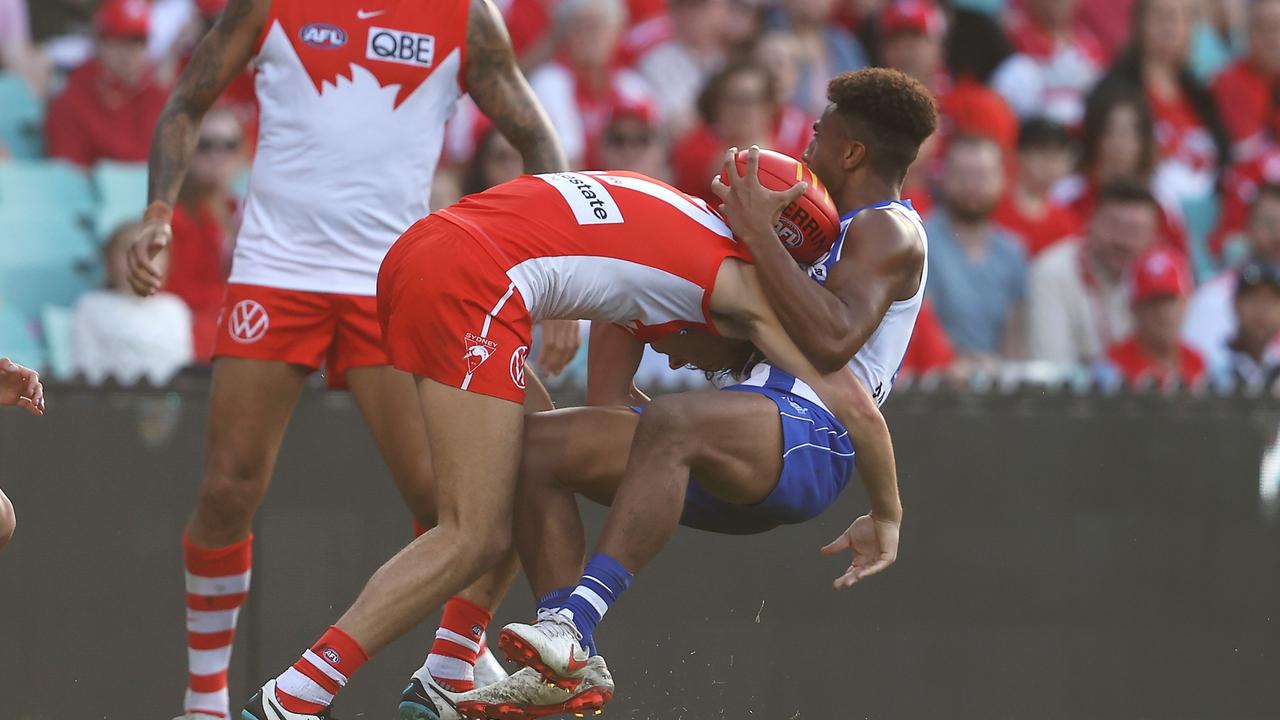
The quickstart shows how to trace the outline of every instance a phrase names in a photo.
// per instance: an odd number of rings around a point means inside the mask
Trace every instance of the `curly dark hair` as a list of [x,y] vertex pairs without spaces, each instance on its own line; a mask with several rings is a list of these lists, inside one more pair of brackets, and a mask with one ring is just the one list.
[[920,144],[934,132],[937,126],[937,106],[931,92],[919,81],[897,70],[881,68],[871,68],[838,75],[828,84],[828,99],[835,105],[838,116],[843,119],[852,137],[865,145],[869,163],[875,172],[885,178],[900,183],[917,155]]

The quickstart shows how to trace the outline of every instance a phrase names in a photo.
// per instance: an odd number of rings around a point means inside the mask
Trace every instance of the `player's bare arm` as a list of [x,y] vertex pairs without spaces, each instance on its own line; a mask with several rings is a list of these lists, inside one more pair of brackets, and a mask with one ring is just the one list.
[[195,148],[203,117],[228,85],[249,63],[270,6],[270,0],[230,0],[221,16],[197,47],[189,63],[178,79],[155,128],[149,157],[148,204],[143,226],[128,256],[131,286],[140,295],[151,295],[159,290],[164,278],[152,260],[170,243],[172,210]]
[[725,176],[732,180],[728,186],[716,181],[712,186],[724,202],[723,208],[736,235],[751,249],[762,287],[792,338],[819,370],[831,373],[849,361],[876,329],[893,301],[910,298],[918,288],[925,251],[912,226],[892,213],[862,212],[855,217],[848,229],[852,242],[845,242],[841,259],[835,264],[825,287],[811,280],[779,242],[773,228],[780,211],[804,190],[803,182],[783,193],[764,188],[758,180],[758,149],[749,152],[746,170],[739,174],[735,164],[736,148],[726,154]]
[[5,357],[0,357],[0,406],[6,405],[19,407],[36,416],[44,415],[45,405],[43,387],[38,372],[20,365]]
[[[473,0],[468,17],[466,79],[468,92],[479,108],[521,155],[525,172],[530,174],[568,170],[568,162],[552,125],[518,66],[508,33],[500,13],[489,0]],[[536,363],[552,376],[563,370],[577,353],[580,343],[577,320],[543,321],[540,349]]]
[[634,376],[644,354],[644,344],[621,327],[610,323],[599,322],[593,323],[589,343],[588,368],[586,401],[590,406],[646,405],[650,399],[634,385]]
[[477,106],[522,156],[524,172],[532,174],[568,170],[568,162],[549,119],[517,65],[510,38],[500,13],[489,0],[472,0],[468,22],[465,78],[468,91]]

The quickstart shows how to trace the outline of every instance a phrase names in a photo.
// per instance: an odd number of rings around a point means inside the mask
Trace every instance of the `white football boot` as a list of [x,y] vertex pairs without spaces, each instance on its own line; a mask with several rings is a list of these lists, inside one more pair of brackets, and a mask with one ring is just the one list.
[[327,708],[318,714],[294,713],[283,708],[279,703],[276,697],[276,679],[272,678],[256,694],[252,696],[241,712],[240,716],[242,720],[330,720],[330,714]]
[[575,691],[570,691],[545,681],[537,671],[530,667],[523,668],[502,682],[455,696],[456,708],[463,717],[478,720],[534,720],[551,716],[571,713],[581,718],[588,714],[599,714],[613,696],[613,682],[602,657],[594,656],[588,659],[590,669]]
[[502,664],[488,648],[483,636],[481,642],[481,652],[477,658],[474,668],[474,688],[480,688],[494,684],[506,679],[510,675]]

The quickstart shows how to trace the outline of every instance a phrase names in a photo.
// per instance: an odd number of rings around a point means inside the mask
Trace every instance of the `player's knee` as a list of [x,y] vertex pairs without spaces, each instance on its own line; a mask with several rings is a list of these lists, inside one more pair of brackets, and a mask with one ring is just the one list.
[[556,466],[553,453],[564,441],[553,418],[538,414],[526,415],[524,430],[524,439],[519,478],[522,490],[527,489],[538,490],[555,481],[555,472]]
[[692,447],[698,427],[696,420],[696,407],[679,394],[660,396],[651,401],[645,408],[637,428],[637,442],[642,438],[650,446],[659,445],[675,452]]
[[264,463],[248,459],[236,453],[221,451],[211,451],[205,466],[200,495],[201,506],[220,515],[232,515],[251,514],[258,504],[265,489],[269,472]]

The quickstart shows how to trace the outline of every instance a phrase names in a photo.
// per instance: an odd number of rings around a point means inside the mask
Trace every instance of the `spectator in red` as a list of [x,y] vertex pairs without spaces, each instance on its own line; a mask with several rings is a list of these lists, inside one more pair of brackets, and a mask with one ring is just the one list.
[[921,306],[908,347],[900,368],[901,373],[922,377],[946,370],[952,365],[955,358],[954,350],[930,302],[926,300]]
[[[1233,298],[1240,273],[1238,268],[1229,268],[1199,287],[1192,296],[1183,325],[1182,338],[1200,352],[1212,368],[1220,368],[1226,365],[1229,342],[1236,330],[1232,308]],[[1249,209],[1247,225],[1247,260],[1280,266],[1280,185],[1262,185]]]
[[239,120],[230,110],[214,110],[206,115],[187,176],[182,186],[171,224],[173,235],[165,290],[181,298],[190,310],[192,317],[192,333],[196,362],[205,363],[211,361],[219,314],[222,307],[238,209],[231,187],[234,178],[244,168],[243,133]]
[[807,147],[812,135],[813,118],[801,108],[790,102],[800,73],[799,45],[794,35],[786,31],[771,31],[760,38],[752,54],[758,64],[767,69],[773,77],[773,103],[776,109],[773,125],[773,143],[771,149],[799,159]]
[[155,81],[147,56],[148,4],[145,0],[106,0],[95,13],[96,56],[70,74],[64,91],[49,105],[45,130],[49,155],[87,167],[101,160],[141,162],[147,159],[153,129],[167,98],[167,89]]
[[1180,212],[1183,202],[1209,196],[1216,187],[1222,163],[1230,156],[1229,142],[1211,96],[1194,75],[1189,65],[1190,45],[1195,16],[1194,0],[1139,0],[1134,4],[1131,45],[1099,83],[1103,90],[1114,86],[1142,93],[1153,116],[1158,158],[1152,180],[1155,193],[1172,210]]
[[815,117],[820,116],[827,104],[827,86],[829,79],[843,72],[858,70],[869,65],[867,56],[859,41],[846,29],[833,22],[836,0],[781,0],[772,16],[770,24],[772,28],[789,30],[797,37],[800,50],[800,78],[791,101]]
[[1220,73],[1213,83],[1212,91],[1232,144],[1232,155],[1235,165],[1225,176],[1220,224],[1211,241],[1211,249],[1221,257],[1226,242],[1244,229],[1248,207],[1259,184],[1280,182],[1280,96],[1276,89],[1280,84],[1280,0],[1255,0],[1249,7],[1248,53]]
[[1233,157],[1236,162],[1250,162],[1268,152],[1275,152],[1280,138],[1280,101],[1275,90],[1280,83],[1280,0],[1254,0],[1249,7],[1248,53],[1220,73],[1214,81],[1212,91],[1233,146]]
[[729,147],[745,148],[753,144],[768,148],[773,146],[772,131],[776,108],[773,102],[773,76],[761,65],[750,59],[742,59],[732,63],[712,77],[698,99],[697,106],[702,122],[696,129],[677,142],[672,154],[675,185],[686,192],[704,198],[715,207],[721,201],[711,192],[710,181],[723,163],[724,153]]
[[1050,190],[1069,173],[1071,159],[1071,142],[1064,128],[1051,120],[1042,118],[1025,121],[1019,133],[1016,175],[995,213],[995,221],[1020,237],[1029,256],[1033,257],[1051,245],[1078,234],[1081,228],[1080,220],[1071,210],[1055,203],[1050,197]]
[[625,102],[636,103],[647,102],[648,89],[643,79],[632,71],[613,67],[613,59],[621,33],[625,26],[627,9],[622,0],[562,0],[555,8],[553,18],[559,49],[558,58],[543,65],[529,76],[530,84],[552,121],[572,168],[583,168],[591,145],[597,140],[615,105]]
[[1076,0],[1024,0],[1011,8],[1006,18],[1006,30],[1016,52],[998,68],[992,78],[993,87],[1002,95],[1017,115],[1022,118],[1046,116],[1072,128],[1077,127],[1083,118],[1085,97],[1101,73],[1106,56],[1097,42],[1074,26]]
[[[1053,193],[1054,199],[1067,206],[1081,219],[1093,217],[1101,186],[1113,181],[1138,182],[1149,188],[1158,158],[1152,117],[1142,92],[1114,84],[1100,89],[1089,97],[1082,134],[1079,172],[1058,184]],[[1178,209],[1159,201],[1158,238],[1184,254],[1187,250],[1187,240]]]
[[1131,386],[1138,387],[1150,383],[1160,387],[1168,387],[1180,382],[1186,385],[1196,384],[1204,378],[1206,370],[1205,362],[1196,351],[1179,340],[1179,333],[1192,283],[1190,272],[1182,258],[1168,249],[1157,247],[1148,252],[1135,263],[1131,291],[1134,332],[1127,338],[1111,346],[1107,355],[1109,361]]
[[658,131],[655,109],[648,104],[616,106],[595,149],[595,159],[590,166],[612,170],[627,170],[658,178],[667,177],[663,145]]
[[1234,297],[1234,312],[1237,331],[1228,346],[1225,365],[1217,375],[1246,385],[1272,387],[1280,376],[1280,266],[1261,260],[1253,260],[1242,267],[1237,279]]
[[726,58],[726,41],[724,30],[731,7],[728,0],[669,0],[671,37],[639,57],[635,67],[655,91],[660,115],[669,132],[678,137],[692,128],[697,120],[694,110],[697,98],[709,77],[723,66]]
[[1144,185],[1130,181],[1116,181],[1105,186],[1100,193],[1097,209],[1089,220],[1086,235],[1080,240],[1059,243],[1039,255],[1030,265],[1027,301],[1027,326],[1029,357],[1063,365],[1090,364],[1100,359],[1109,346],[1130,333],[1132,321],[1127,284],[1131,263],[1156,242],[1158,209],[1154,199]]

